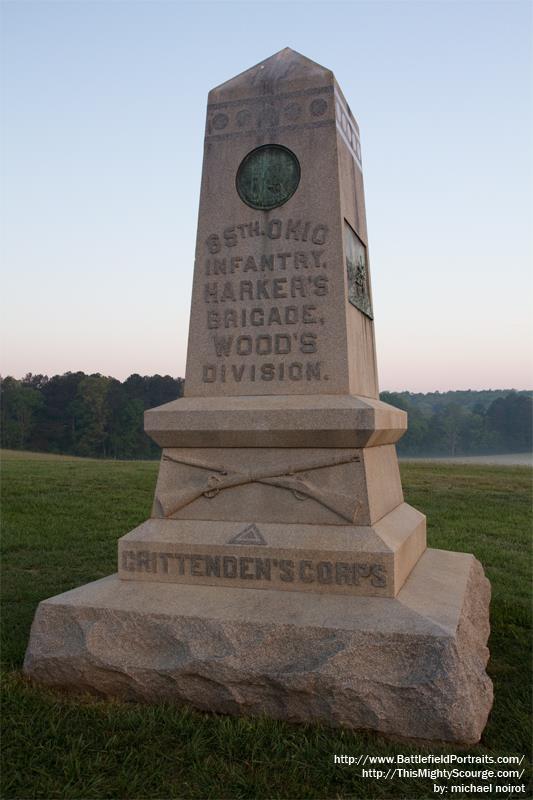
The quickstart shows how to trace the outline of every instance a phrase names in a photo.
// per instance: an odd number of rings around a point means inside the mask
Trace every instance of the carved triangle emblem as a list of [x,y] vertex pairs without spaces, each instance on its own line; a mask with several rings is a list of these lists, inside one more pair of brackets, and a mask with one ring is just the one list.
[[267,543],[257,526],[254,524],[250,524],[228,541],[228,544],[251,545],[266,545]]

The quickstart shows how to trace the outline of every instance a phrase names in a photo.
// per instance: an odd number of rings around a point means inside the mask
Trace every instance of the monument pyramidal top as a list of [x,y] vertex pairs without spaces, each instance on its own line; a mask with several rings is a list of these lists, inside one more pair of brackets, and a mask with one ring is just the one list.
[[265,60],[246,70],[218,86],[213,88],[209,94],[209,102],[237,99],[241,98],[244,91],[250,91],[254,94],[263,93],[265,87],[274,87],[275,92],[292,91],[323,84],[331,85],[335,80],[333,72],[294,50],[289,47],[285,47]]

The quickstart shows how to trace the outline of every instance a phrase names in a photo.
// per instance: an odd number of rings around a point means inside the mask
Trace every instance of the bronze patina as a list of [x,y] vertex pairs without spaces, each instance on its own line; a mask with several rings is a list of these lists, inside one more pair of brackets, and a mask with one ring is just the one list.
[[350,303],[372,319],[373,315],[372,307],[368,282],[368,274],[366,264],[366,248],[352,228],[345,221],[344,232],[347,274],[348,278],[348,296]]
[[256,209],[267,211],[282,205],[293,195],[297,188],[300,180],[300,165],[294,153],[287,148],[276,144],[271,144],[256,148],[246,155],[239,167],[236,178],[236,185],[239,196],[249,206]]

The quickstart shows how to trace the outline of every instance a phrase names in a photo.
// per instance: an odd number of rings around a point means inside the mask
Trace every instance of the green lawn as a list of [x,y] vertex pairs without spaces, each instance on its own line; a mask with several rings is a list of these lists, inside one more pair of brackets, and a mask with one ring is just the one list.
[[[333,754],[462,753],[501,755],[525,753],[525,784],[530,756],[530,719],[531,695],[529,558],[531,535],[531,468],[409,463],[401,466],[406,500],[427,514],[429,546],[472,552],[482,561],[493,588],[490,674],[495,685],[495,704],[480,746],[463,749],[445,746],[424,747],[390,742],[376,735],[289,724],[263,719],[235,719],[165,706],[143,706],[66,696],[29,685],[20,671],[34,612],[38,601],[116,571],[116,540],[149,515],[158,466],[156,462],[112,462],[4,452],[2,471],[3,495],[3,579],[2,652],[4,672],[2,798],[128,798],[369,798],[434,798],[432,779],[381,781],[361,777],[358,767],[333,764]],[[531,797],[526,794],[492,793],[484,797]],[[453,797],[471,797],[475,795],[458,793]]]

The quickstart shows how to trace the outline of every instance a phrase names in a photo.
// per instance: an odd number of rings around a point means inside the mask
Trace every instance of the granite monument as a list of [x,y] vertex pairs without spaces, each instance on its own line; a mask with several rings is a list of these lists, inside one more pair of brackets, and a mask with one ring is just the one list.
[[41,602],[36,613],[25,662],[26,675],[43,684],[136,700],[168,700],[226,714],[265,714],[292,721],[315,721],[419,739],[471,743],[479,740],[492,704],[492,685],[486,673],[490,586],[474,556],[426,548],[426,517],[404,502],[395,448],[407,425],[405,413],[379,401],[359,126],[332,72],[287,48],[209,92],[184,398],[145,413],[145,430],[163,449],[151,518],[119,540],[117,574]]

